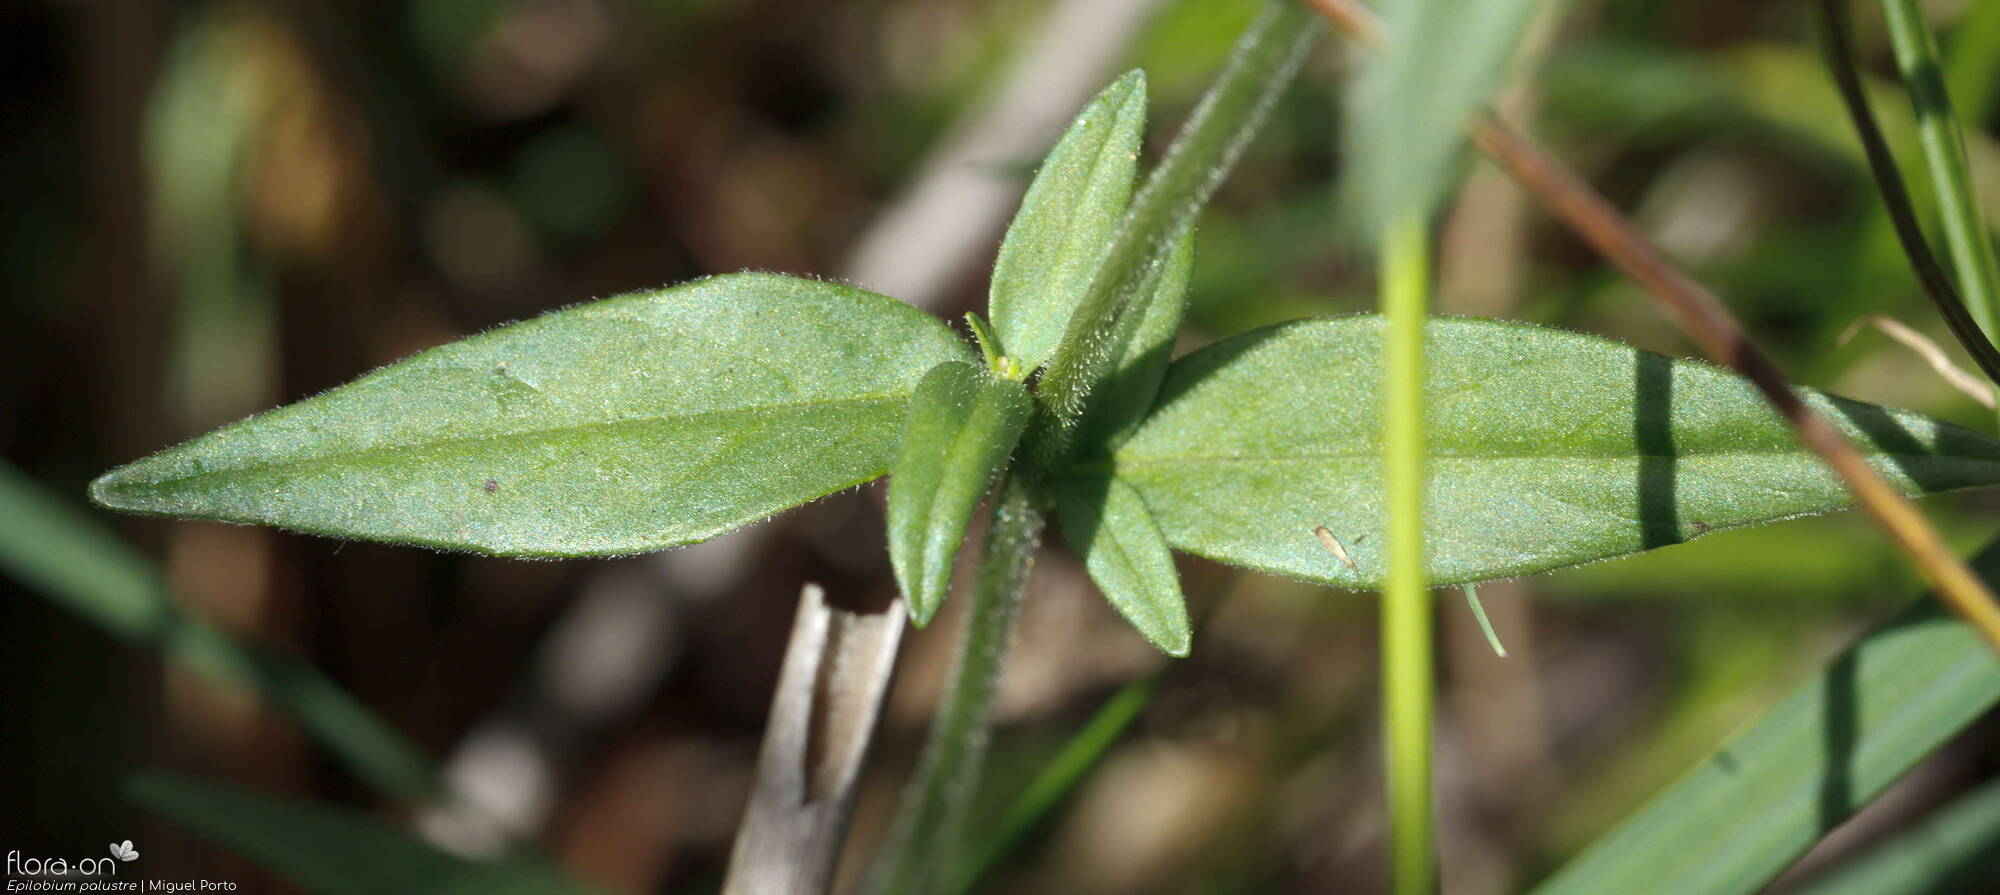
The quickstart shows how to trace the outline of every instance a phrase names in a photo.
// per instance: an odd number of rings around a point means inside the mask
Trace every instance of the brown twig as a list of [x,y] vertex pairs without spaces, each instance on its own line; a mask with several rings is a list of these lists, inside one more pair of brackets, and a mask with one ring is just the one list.
[[[1540,198],[1585,241],[1655,297],[1673,321],[1713,360],[1748,378],[1796,432],[1800,440],[1844,480],[1862,507],[1905,553],[1934,588],[1938,597],[2000,650],[2000,607],[1991,590],[1956,557],[1924,516],[1866,464],[1865,460],[1831,425],[1808,408],[1774,364],[1754,346],[1717,296],[1679,270],[1638,227],[1575,173],[1492,115],[1483,115],[1470,126],[1474,145]],[[1373,13],[1353,0],[1303,0],[1346,35],[1369,47],[1380,46],[1383,29]]]

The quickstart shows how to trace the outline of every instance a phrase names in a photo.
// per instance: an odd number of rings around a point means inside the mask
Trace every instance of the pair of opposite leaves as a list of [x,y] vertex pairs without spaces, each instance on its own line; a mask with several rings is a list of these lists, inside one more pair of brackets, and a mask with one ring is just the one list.
[[[984,363],[941,321],[892,299],[833,283],[762,274],[731,275],[579,305],[432,349],[321,395],[250,418],[103,475],[91,495],[108,508],[275,526],[313,533],[531,558],[629,554],[694,543],[899,469],[890,500],[892,557],[917,619],[936,611],[965,522],[1030,417],[1020,375],[1049,359],[1129,200],[1146,99],[1137,73],[1108,87],[1074,122],[1038,173],[997,259],[990,308],[1002,363]],[[1384,518],[1379,409],[1381,318],[1302,319],[1228,338],[1168,364],[1192,254],[1183,235],[1112,343],[1107,375],[1090,395],[1069,460],[1047,482],[1066,532],[1106,595],[1158,647],[1184,654],[1190,638],[1168,547],[1266,572],[1362,590],[1382,584]],[[1682,542],[1704,532],[1844,507],[1849,497],[1746,382],[1727,372],[1570,332],[1488,320],[1437,318],[1427,327],[1427,556],[1432,581],[1443,585],[1530,573]],[[2000,442],[1920,415],[1811,393],[1807,397],[1903,492],[1921,493],[2000,482]],[[1323,525],[1346,545],[1351,566],[1324,550],[1314,532]]]

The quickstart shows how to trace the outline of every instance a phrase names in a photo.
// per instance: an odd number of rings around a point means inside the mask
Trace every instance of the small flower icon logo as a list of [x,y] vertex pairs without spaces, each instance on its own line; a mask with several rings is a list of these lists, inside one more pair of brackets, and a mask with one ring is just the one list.
[[128,862],[138,858],[139,854],[135,849],[131,840],[126,840],[121,843],[113,843],[109,845],[109,852],[113,857],[122,862]]

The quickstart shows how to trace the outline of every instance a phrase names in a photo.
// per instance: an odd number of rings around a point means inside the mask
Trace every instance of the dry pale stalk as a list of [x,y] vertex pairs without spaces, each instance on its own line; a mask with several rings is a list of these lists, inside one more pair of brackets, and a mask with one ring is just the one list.
[[1858,319],[1845,330],[1836,341],[1843,346],[1864,327],[1872,326],[1918,355],[1949,385],[1989,409],[1996,409],[1996,400],[1993,387],[1984,380],[1955,365],[1936,342],[1897,320],[1883,315],[1869,314]]
[[733,849],[724,895],[793,895],[828,891],[852,810],[860,772],[870,745],[903,630],[905,611],[900,598],[860,610],[827,605],[821,587],[808,584],[802,593],[762,745],[754,787]]
[[[1803,444],[1819,456],[1846,483],[1862,507],[1914,563],[1942,601],[2000,650],[2000,606],[1991,590],[1950,550],[1922,513],[1878,475],[1829,423],[1811,411],[1777,368],[1749,339],[1718,297],[1678,269],[1644,233],[1578,175],[1492,115],[1484,115],[1470,126],[1473,144],[1543,202],[1585,241],[1656,298],[1670,318],[1713,360],[1746,376],[1794,429]],[[1303,0],[1344,34],[1373,49],[1382,42],[1381,24],[1372,12],[1354,0]]]

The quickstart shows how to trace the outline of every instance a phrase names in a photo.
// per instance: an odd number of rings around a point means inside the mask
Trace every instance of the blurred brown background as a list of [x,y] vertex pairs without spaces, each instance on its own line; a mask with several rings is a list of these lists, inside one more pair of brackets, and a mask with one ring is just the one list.
[[[0,457],[77,502],[97,472],[257,410],[312,394],[428,346],[573,302],[744,268],[846,278],[952,317],[983,305],[986,265],[1032,165],[1082,100],[1120,70],[1142,65],[1152,78],[1151,151],[1165,145],[1257,5],[1249,0],[410,0],[20,0],[0,6],[0,288],[7,310],[0,367]],[[433,842],[474,854],[506,834],[540,844],[581,877],[624,892],[708,892],[724,867],[800,584],[861,595],[892,589],[875,500],[850,493],[697,548],[619,561],[516,563],[206,524],[101,517],[158,559],[181,602],[236,635],[301,655],[437,755],[472,810],[407,813],[386,805],[260,705],[110,639],[33,592],[0,578],[0,849],[95,856],[103,839],[136,839],[153,874],[235,879],[249,891],[288,891],[280,881],[127,804],[119,784],[134,768],[167,767],[406,820]],[[1020,628],[977,828],[1122,684],[1166,669],[1140,722],[993,882],[993,891],[1367,891],[1379,886],[1381,839],[1371,599],[1186,562],[1198,623],[1194,656],[1170,667],[1108,610],[1053,538]],[[1722,535],[1639,558],[1483,589],[1509,658],[1491,654],[1455,592],[1442,592],[1441,801],[1447,890],[1475,894],[1523,889],[1660,787],[1861,630],[1916,594],[1915,578],[1861,520],[1841,515]],[[1797,2],[1549,3],[1503,103],[1719,290],[1802,382],[1990,428],[1990,417],[1877,331],[1837,339],[1863,313],[1883,313],[1941,335],[1895,248]],[[1373,277],[1343,231],[1337,150],[1347,53],[1329,38],[1201,224],[1188,346],[1285,318],[1369,309]],[[1474,165],[1443,231],[1441,309],[1588,329],[1660,351],[1689,353],[1652,307],[1489,168]],[[920,742],[956,625],[953,616],[909,638],[856,824],[857,847],[877,836]],[[1807,860],[1808,871],[2000,770],[1989,717]],[[1934,3],[1983,186],[2000,185],[1992,123],[2000,31],[1992,9]],[[1924,503],[1962,547],[1983,539],[1996,499],[1972,494]],[[1880,23],[1862,16],[1872,64],[1885,73]],[[1889,126],[1907,131],[1907,105],[1884,93]]]

